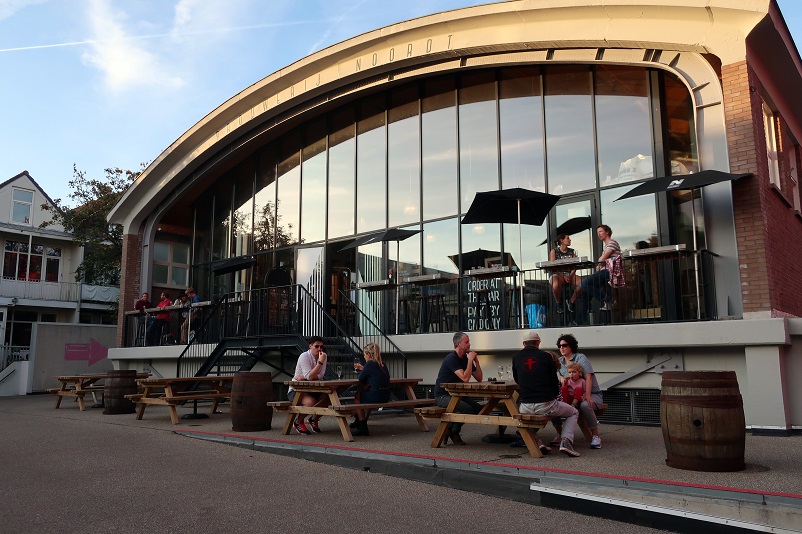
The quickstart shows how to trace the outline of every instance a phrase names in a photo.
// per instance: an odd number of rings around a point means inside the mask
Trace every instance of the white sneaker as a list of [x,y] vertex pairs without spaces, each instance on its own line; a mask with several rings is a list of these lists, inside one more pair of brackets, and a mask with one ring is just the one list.
[[597,435],[593,436],[591,441],[590,448],[594,449],[598,449],[602,448],[601,438]]

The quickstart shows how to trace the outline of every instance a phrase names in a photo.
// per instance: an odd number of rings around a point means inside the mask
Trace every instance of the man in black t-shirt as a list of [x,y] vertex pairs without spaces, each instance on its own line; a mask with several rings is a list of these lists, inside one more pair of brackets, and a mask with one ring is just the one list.
[[[557,400],[559,393],[559,381],[557,377],[557,356],[539,349],[540,337],[536,331],[532,330],[527,333],[523,343],[524,349],[513,356],[513,377],[520,387],[520,413],[525,414],[544,415],[555,418],[566,418],[562,427],[560,451],[569,456],[580,456],[573,448],[573,439],[578,417],[578,410],[572,406]],[[547,452],[552,449],[542,444],[538,439],[538,444],[542,452]]]
[[[452,398],[440,384],[444,383],[469,382],[472,377],[477,381],[483,381],[483,373],[476,353],[470,350],[470,340],[467,334],[458,331],[453,338],[454,350],[445,357],[441,365],[436,382],[434,393],[437,405],[441,407],[447,407]],[[456,413],[478,414],[482,407],[471,398],[463,398],[459,403],[456,409]],[[465,445],[460,436],[462,423],[451,423],[444,444],[450,438],[454,444]]]

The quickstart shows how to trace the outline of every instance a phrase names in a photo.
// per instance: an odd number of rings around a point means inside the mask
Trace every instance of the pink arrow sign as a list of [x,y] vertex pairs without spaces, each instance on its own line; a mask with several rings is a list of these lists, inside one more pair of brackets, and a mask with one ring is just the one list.
[[65,345],[64,359],[67,361],[88,361],[88,366],[91,366],[103,359],[107,357],[108,352],[108,348],[91,338],[89,343],[69,343]]

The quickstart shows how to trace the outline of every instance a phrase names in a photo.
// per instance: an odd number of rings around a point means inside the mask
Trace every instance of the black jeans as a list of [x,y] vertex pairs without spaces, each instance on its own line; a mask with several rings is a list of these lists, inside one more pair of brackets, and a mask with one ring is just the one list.
[[[462,397],[456,408],[456,413],[467,414],[477,414],[481,411],[481,407],[474,399],[467,397]],[[442,395],[436,397],[436,404],[440,407],[447,408],[452,399],[451,395]],[[463,423],[451,423],[449,429],[452,435],[460,433]]]

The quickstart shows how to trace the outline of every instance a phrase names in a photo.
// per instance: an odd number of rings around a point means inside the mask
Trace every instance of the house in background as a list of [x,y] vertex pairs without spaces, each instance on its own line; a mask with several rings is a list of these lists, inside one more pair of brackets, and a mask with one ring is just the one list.
[[52,200],[26,170],[0,184],[0,242],[2,246],[2,256],[0,284],[0,382],[3,378],[3,370],[17,361],[33,361],[36,350],[37,326],[43,323],[114,325],[117,317],[109,313],[119,296],[118,287],[94,286],[76,281],[75,273],[83,258],[83,246],[59,225],[40,228],[41,223],[51,220],[51,213],[41,208],[43,204],[55,205]]

